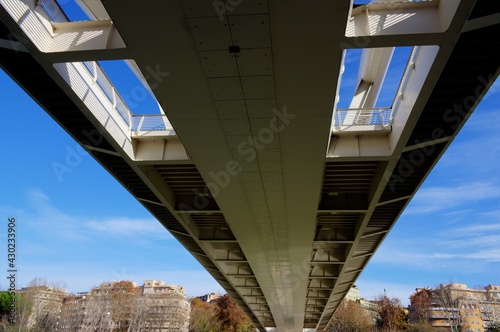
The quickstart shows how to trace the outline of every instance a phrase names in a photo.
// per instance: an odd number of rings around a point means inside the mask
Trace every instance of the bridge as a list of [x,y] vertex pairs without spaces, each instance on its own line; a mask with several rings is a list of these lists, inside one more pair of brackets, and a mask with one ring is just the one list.
[[[0,0],[0,67],[136,198],[198,261],[236,301],[260,331],[326,331],[333,313],[419,188],[499,74],[500,2],[484,0],[376,1],[359,5],[348,0],[182,0],[149,1],[75,0],[85,18],[74,19],[63,7],[73,1],[37,0]],[[157,101],[158,114],[133,114],[129,104],[135,101],[120,94],[101,65],[103,60],[122,60]],[[361,52],[357,81],[348,106],[339,108],[342,75],[348,63],[346,56],[353,49]],[[391,102],[381,106],[379,100],[385,81],[394,78],[389,69],[395,52],[402,48],[410,49]]]

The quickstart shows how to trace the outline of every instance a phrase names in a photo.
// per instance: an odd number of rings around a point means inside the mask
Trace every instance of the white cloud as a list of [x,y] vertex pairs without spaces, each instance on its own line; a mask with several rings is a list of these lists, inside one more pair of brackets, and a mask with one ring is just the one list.
[[449,231],[449,235],[457,237],[461,236],[465,236],[469,237],[473,236],[477,236],[484,233],[489,234],[495,231],[500,231],[500,223],[495,223],[493,224],[474,224],[458,228],[452,229]]
[[28,206],[25,207],[22,219],[25,220],[24,224],[34,231],[54,237],[71,241],[81,241],[87,238],[81,230],[78,218],[71,216],[52,206],[50,199],[45,193],[37,189],[33,189],[28,192]]
[[467,203],[477,202],[483,200],[491,198],[500,197],[500,190],[495,186],[486,182],[474,182],[476,183],[465,184],[460,186],[446,187],[437,187],[423,188],[416,194],[408,208],[406,209],[405,214],[425,214],[444,210],[458,206],[462,206]]
[[468,259],[483,260],[481,261],[492,262],[496,263],[500,262],[500,248],[492,248],[490,249],[482,250],[468,254],[464,254],[464,257]]
[[30,215],[22,218],[29,221],[25,223],[32,229],[49,236],[70,241],[84,241],[95,236],[132,239],[137,242],[141,242],[145,238],[150,239],[173,239],[170,233],[154,218],[141,218],[137,219],[120,216],[98,219],[94,218],[92,219],[85,216],[76,216],[70,215],[53,206],[48,196],[44,193],[38,190],[31,190],[28,194],[29,205],[24,213]]
[[464,248],[469,247],[476,247],[495,246],[500,243],[500,234],[496,234],[492,235],[488,235],[469,238],[469,237],[457,240],[445,241],[443,244],[447,245],[450,249]]
[[435,253],[428,256],[422,256],[428,259],[451,260],[463,260],[460,262],[456,262],[462,264],[464,259],[467,260],[475,260],[487,262],[500,262],[500,248],[495,248],[493,249],[481,250],[473,252],[467,253]]
[[464,266],[470,266],[474,264],[478,270],[469,272],[479,272],[479,269],[484,267],[491,263],[500,262],[500,249],[496,243],[491,238],[489,243],[483,243],[483,246],[477,245],[466,246],[465,242],[471,240],[465,239],[455,242],[451,242],[455,245],[451,247],[450,242],[440,242],[434,238],[431,238],[426,240],[422,239],[420,246],[404,247],[389,245],[383,245],[374,256],[370,263],[391,267],[395,267],[410,270],[442,271],[445,269],[452,271],[464,271]]
[[92,220],[84,223],[84,226],[89,230],[93,232],[97,232],[102,235],[115,236],[130,236],[135,237],[139,235],[143,236],[147,235],[169,239],[173,238],[163,226],[157,221],[153,219],[132,219],[124,217],[117,217],[119,218],[100,220]]

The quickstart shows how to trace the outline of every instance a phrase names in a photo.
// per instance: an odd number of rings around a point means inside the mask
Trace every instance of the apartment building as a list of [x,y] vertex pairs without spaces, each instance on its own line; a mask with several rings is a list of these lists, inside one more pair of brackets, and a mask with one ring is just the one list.
[[212,292],[213,293],[209,293],[201,296],[196,297],[198,298],[202,301],[205,302],[210,303],[214,301],[220,297],[220,294]]
[[187,332],[189,327],[190,305],[188,301],[183,287],[174,285],[167,284],[162,281],[152,280],[146,280],[141,288],[141,297],[139,300],[142,305],[149,314],[148,318],[145,322],[143,331]]
[[495,324],[500,323],[500,286],[489,285],[481,289],[474,289],[468,288],[466,284],[461,284],[454,283],[450,284],[443,284],[436,288],[417,288],[415,293],[411,299],[410,316],[413,321],[418,320],[425,321],[438,330],[448,331],[452,328],[459,329],[464,332],[487,332],[489,328]]
[[68,296],[64,299],[59,326],[59,331],[119,331],[126,330],[169,332],[187,332],[189,325],[190,307],[183,287],[181,286],[167,284],[162,281],[154,280],[146,280],[140,287],[134,282],[129,281],[111,282],[105,282],[94,288],[89,292],[84,292]]
[[21,303],[19,303],[18,315],[25,315],[25,317],[18,317],[18,321],[24,319],[26,327],[30,328],[55,326],[65,297],[67,296],[67,290],[46,285],[36,285],[34,286],[25,287],[15,292],[22,297]]

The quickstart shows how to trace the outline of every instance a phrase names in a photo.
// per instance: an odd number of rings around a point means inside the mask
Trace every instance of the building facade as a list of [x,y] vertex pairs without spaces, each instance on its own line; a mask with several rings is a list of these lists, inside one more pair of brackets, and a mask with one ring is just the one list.
[[53,328],[57,326],[64,298],[67,296],[67,291],[63,289],[46,285],[37,285],[23,288],[15,292],[22,297],[22,298],[18,312],[19,317],[28,328],[40,329]]
[[140,286],[131,281],[109,282],[103,283],[89,292],[74,294],[64,299],[59,327],[60,331],[130,331],[187,332],[189,327],[190,307],[183,287],[169,284],[156,280],[147,280]]
[[220,294],[216,293],[210,293],[200,296],[198,296],[199,299],[204,302],[210,303],[214,301],[220,297]]
[[183,287],[174,285],[166,284],[162,281],[152,280],[146,280],[141,288],[141,293],[140,304],[149,314],[149,318],[145,320],[144,331],[150,331],[187,332],[189,327],[190,309],[190,305],[187,299]]
[[410,318],[413,322],[426,322],[437,330],[448,331],[452,330],[466,332],[487,332],[490,327],[500,323],[500,286],[489,285],[481,289],[472,289],[463,284],[451,283],[453,284],[443,284],[436,288],[417,288],[415,294],[411,297]]

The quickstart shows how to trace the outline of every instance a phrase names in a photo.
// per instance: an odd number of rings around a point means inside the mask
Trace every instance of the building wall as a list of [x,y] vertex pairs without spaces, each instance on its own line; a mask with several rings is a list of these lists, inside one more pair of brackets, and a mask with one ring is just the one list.
[[26,287],[16,292],[25,297],[27,300],[32,302],[30,313],[28,317],[27,324],[28,328],[33,328],[40,319],[50,319],[55,321],[61,309],[63,303],[63,299],[67,296],[67,291],[63,289],[53,287],[45,285],[40,285],[38,286]]
[[165,332],[187,332],[189,327],[190,307],[183,287],[175,285],[166,284],[162,281],[152,280],[146,280],[141,287],[134,283],[132,289],[127,288],[123,298],[118,298],[122,293],[113,293],[114,282],[104,283],[88,292],[67,297],[62,308],[60,331],[111,331],[121,323],[116,320],[116,316],[127,317],[126,321],[129,326],[135,326],[135,330]]
[[[470,289],[464,284],[449,284],[447,285],[441,285],[439,289],[423,288],[417,288],[417,294],[422,294],[422,292],[427,292],[431,299],[431,307],[428,311],[427,318],[429,322],[432,326],[446,330],[450,330],[451,325],[460,325],[463,332],[486,332],[490,323],[500,322],[500,286],[489,285],[482,289]],[[449,293],[449,296],[444,295]]]
[[220,295],[216,293],[209,293],[198,297],[201,301],[210,303],[210,302],[214,301],[220,297]]

